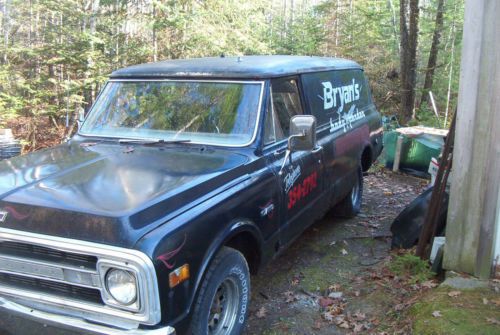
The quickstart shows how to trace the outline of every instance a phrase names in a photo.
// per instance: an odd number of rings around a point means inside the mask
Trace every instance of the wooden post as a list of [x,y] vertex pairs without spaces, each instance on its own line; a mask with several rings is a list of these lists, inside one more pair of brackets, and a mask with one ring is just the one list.
[[402,150],[403,136],[401,135],[399,135],[397,139],[394,157],[393,167],[393,171],[396,172],[399,170],[400,161],[401,157]]
[[499,227],[498,216],[500,180],[500,98],[500,26],[498,19],[500,15],[500,2],[496,0],[466,0],[461,69],[452,180],[443,265],[445,269],[470,273],[482,278],[490,278],[492,271],[495,237]]
[[426,248],[428,243],[431,242],[433,237],[436,236],[440,211],[447,184],[448,178],[451,170],[452,160],[452,152],[455,132],[456,114],[455,113],[449,133],[447,137],[435,182],[430,201],[427,211],[422,229],[420,234],[416,251],[416,255],[423,259],[427,258]]

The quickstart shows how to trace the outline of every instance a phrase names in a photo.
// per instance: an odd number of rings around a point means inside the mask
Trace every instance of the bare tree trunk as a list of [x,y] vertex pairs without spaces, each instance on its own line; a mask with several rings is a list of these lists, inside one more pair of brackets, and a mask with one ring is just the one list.
[[10,24],[9,9],[9,0],[5,0],[2,10],[3,16],[3,27],[4,49],[4,53],[2,57],[2,64],[7,64],[8,62],[8,54],[7,49],[8,51],[9,37]]
[[441,34],[443,27],[444,4],[444,0],[439,0],[438,5],[436,16],[434,33],[431,48],[429,54],[428,62],[422,94],[419,106],[420,108],[427,101],[428,97],[428,93],[432,88],[434,76],[434,72],[436,67],[440,41]]
[[400,0],[400,13],[401,57],[401,117],[403,122],[409,121],[413,116],[413,112],[415,101],[415,95],[416,73],[417,61],[416,57],[418,41],[418,25],[419,13],[418,0]]
[[[89,27],[90,35],[94,36],[96,32],[97,15],[99,8],[99,4],[100,0],[90,0],[90,6]],[[88,83],[86,88],[84,90],[84,94],[86,104],[85,108],[87,112],[95,98],[94,84]],[[87,59],[87,67],[85,73],[85,78],[87,82],[90,78],[92,69],[94,65],[93,55],[95,50],[94,45],[93,39],[91,39],[90,46],[91,52]]]
[[33,29],[33,1],[31,0],[29,2],[29,12],[30,10],[29,17],[30,26],[29,30],[28,43],[29,48],[32,48]]
[[286,18],[287,10],[287,0],[284,0],[283,5],[283,27],[282,36],[282,40],[283,42],[287,35],[287,33],[286,35],[287,27],[287,22]]
[[152,7],[153,25],[152,33],[153,43],[153,61],[157,62],[158,45],[156,27],[156,6],[154,2],[153,3]]
[[270,5],[270,10],[268,15],[269,19],[268,23],[269,27],[269,44],[273,44],[274,38],[273,39],[274,34],[273,25],[274,17],[273,12],[274,14],[273,6],[273,2],[271,2]]
[[339,29],[340,23],[340,0],[337,0],[336,7],[336,12],[335,27],[336,25],[335,32],[335,45],[336,47],[335,52],[335,56],[336,56],[338,44],[339,44],[339,37],[340,31],[339,33],[340,27]]
[[455,50],[456,28],[457,3],[455,3],[454,10],[452,25],[450,31],[449,41],[451,39],[451,57],[449,65],[450,65],[448,81],[447,98],[443,128],[447,127],[448,118],[450,110],[451,93],[451,89],[452,79],[454,68]]
[[398,38],[396,15],[396,13],[394,5],[392,0],[388,0],[388,4],[391,10],[392,16],[391,18],[392,22],[393,29],[394,35],[395,51],[396,49],[399,54],[400,50],[400,44]]
[[[120,40],[119,42],[120,36],[120,20],[116,20],[119,22],[115,22],[115,63],[119,65],[120,53]],[[115,0],[114,9],[117,18],[121,17],[120,16],[120,10],[121,8],[119,0]]]
[[352,28],[353,30],[352,23],[354,9],[353,6],[353,0],[349,0],[349,34],[348,38],[351,43],[352,41]]

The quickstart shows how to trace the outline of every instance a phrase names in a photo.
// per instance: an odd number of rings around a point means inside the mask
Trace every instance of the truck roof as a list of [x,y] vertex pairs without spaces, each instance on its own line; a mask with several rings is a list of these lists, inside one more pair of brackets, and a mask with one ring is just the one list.
[[360,65],[353,61],[340,58],[336,58],[309,56],[292,56],[271,55],[267,56],[215,57],[169,60],[132,66],[120,69],[113,72],[110,77],[111,79],[150,78],[162,78],[166,77],[183,78],[189,78],[193,77],[200,78],[261,79],[285,76],[311,72],[315,72],[342,69],[362,69]]

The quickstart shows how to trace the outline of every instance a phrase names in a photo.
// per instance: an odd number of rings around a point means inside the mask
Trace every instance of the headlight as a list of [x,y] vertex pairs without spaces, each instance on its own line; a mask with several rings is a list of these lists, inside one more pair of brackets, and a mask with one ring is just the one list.
[[114,300],[123,305],[129,305],[135,302],[137,298],[137,284],[135,276],[130,272],[125,270],[117,269],[110,269],[106,275],[106,287],[108,292]]

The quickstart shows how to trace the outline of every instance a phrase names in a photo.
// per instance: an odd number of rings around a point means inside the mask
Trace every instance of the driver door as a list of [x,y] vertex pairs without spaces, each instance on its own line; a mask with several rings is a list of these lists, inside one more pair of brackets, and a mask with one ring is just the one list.
[[282,245],[288,244],[315,220],[314,212],[321,196],[323,191],[323,183],[322,152],[321,147],[311,151],[296,151],[290,154],[291,158],[284,162],[288,138],[290,134],[290,120],[292,116],[304,114],[297,79],[292,77],[274,79],[271,83],[271,101],[266,122],[265,141],[268,145],[268,163],[272,168],[281,190],[280,213],[281,220],[280,229],[280,240]]

